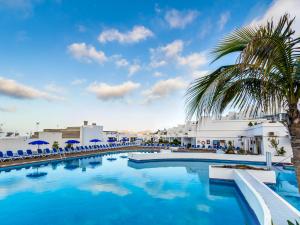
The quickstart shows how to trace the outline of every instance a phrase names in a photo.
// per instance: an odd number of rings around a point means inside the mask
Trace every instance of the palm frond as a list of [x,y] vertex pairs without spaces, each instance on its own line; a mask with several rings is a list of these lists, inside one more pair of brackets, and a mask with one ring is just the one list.
[[236,30],[222,41],[217,46],[213,51],[215,57],[214,61],[234,52],[240,53],[235,64],[231,65],[223,66],[210,74],[194,81],[187,90],[186,97],[186,104],[187,118],[190,119],[195,115],[197,119],[207,116],[219,116],[228,108],[233,108],[243,112],[250,116],[255,116],[260,112],[271,113],[275,113],[283,109],[288,109],[291,104],[296,105],[300,96],[300,38],[293,38],[294,32],[292,26],[294,19],[290,19],[286,13],[276,25],[271,21],[265,26],[243,28]]

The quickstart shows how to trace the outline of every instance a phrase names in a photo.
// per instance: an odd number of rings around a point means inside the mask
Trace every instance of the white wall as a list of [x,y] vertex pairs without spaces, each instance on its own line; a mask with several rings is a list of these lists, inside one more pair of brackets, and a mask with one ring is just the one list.
[[[274,154],[276,153],[274,149],[271,148],[269,139],[275,138],[275,139],[279,141],[279,146],[277,147],[283,147],[286,151],[286,156],[292,155],[292,151],[289,134],[287,129],[282,123],[278,122],[274,123],[268,123],[270,122],[267,123],[259,124],[248,128],[247,132],[247,136],[262,136],[263,140],[262,145],[262,154],[265,154],[266,151],[270,151]],[[274,132],[274,137],[270,137],[270,132]]]
[[4,151],[11,150],[16,151],[20,149],[28,149],[30,146],[28,144],[31,140],[24,136],[20,136],[16,137],[12,137],[2,138],[0,140],[0,151]]
[[106,142],[105,137],[103,131],[103,126],[93,125],[89,125],[85,126],[81,126],[80,129],[80,141],[82,145],[90,145],[94,144],[89,141],[92,139],[99,139],[103,142]]

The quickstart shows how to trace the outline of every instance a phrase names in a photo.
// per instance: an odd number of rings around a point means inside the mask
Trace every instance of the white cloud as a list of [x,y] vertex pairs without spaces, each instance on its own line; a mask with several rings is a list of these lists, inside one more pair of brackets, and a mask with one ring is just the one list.
[[62,98],[36,89],[19,83],[16,81],[11,79],[7,79],[2,77],[0,77],[0,95],[4,95],[10,97],[21,99],[36,99],[55,100],[62,100]]
[[102,100],[106,100],[119,99],[129,94],[136,89],[140,87],[140,85],[139,83],[135,83],[131,81],[128,81],[118,85],[110,85],[106,83],[99,83],[95,82],[88,87],[87,89],[88,91],[93,93],[96,94],[97,98]]
[[185,56],[182,56],[178,58],[178,62],[179,64],[187,66],[193,69],[199,68],[200,66],[205,65],[208,61],[206,54],[202,52],[203,53],[193,53],[189,55]]
[[167,65],[167,62],[164,60],[156,61],[158,60],[151,59],[151,61],[149,65],[150,67],[155,68],[161,67]]
[[12,106],[6,107],[0,106],[0,112],[16,112],[17,110],[18,109],[14,106]]
[[162,77],[164,74],[160,72],[157,71],[153,73],[153,76],[156,77]]
[[265,24],[267,21],[272,19],[272,18],[276,21],[278,21],[281,16],[285,13],[289,13],[292,17],[296,17],[295,20],[293,27],[296,31],[296,35],[300,36],[300,28],[299,30],[300,24],[300,16],[299,18],[300,12],[300,1],[298,0],[273,0],[272,4],[271,5],[261,17],[258,17],[254,19],[251,23],[252,25],[256,24]]
[[181,78],[179,77],[175,77],[177,78],[173,78],[165,80],[161,80],[154,84],[150,89],[143,92],[143,94],[146,98],[146,103],[158,99],[165,97],[179,90],[183,89],[187,87],[187,83]]
[[186,66],[194,70],[207,63],[208,61],[207,56],[205,52],[201,52],[199,53],[197,52],[189,54],[184,56],[182,53],[184,46],[184,42],[181,40],[176,40],[164,46],[159,47],[155,49],[150,49],[150,67],[155,68],[166,65],[169,61],[170,62],[176,63],[176,65]]
[[86,79],[74,79],[71,83],[71,85],[80,85],[86,82]]
[[165,19],[168,23],[171,28],[180,28],[182,29],[186,27],[186,25],[190,24],[191,23],[198,17],[199,13],[198,11],[194,10],[189,10],[179,11],[175,9],[170,9],[172,10],[168,10],[165,15]]
[[131,65],[130,65],[128,69],[129,71],[129,76],[131,76],[141,70],[141,66],[139,64],[135,63]]
[[130,62],[126,59],[121,56],[123,55],[114,55],[110,57],[110,59],[117,67],[122,68],[126,68],[128,71],[128,75],[131,76],[136,73],[142,69],[142,66],[137,62],[139,61],[135,60],[132,62]]
[[227,11],[221,14],[219,19],[218,24],[220,30],[223,30],[224,27],[227,23],[230,18],[230,13],[231,12]]
[[197,71],[193,71],[192,74],[192,78],[195,79],[202,77],[210,73],[209,72],[208,70],[195,70]]
[[160,67],[166,65],[168,61],[173,60],[178,58],[182,51],[184,46],[184,42],[181,40],[176,40],[164,46],[161,46],[157,48],[151,48],[150,51],[150,57],[151,63],[150,61],[150,66],[154,68]]
[[125,58],[119,58],[121,59],[117,59],[115,62],[115,64],[119,67],[126,67],[130,64],[129,63]]
[[100,51],[97,51],[94,46],[88,45],[85,44],[87,43],[74,43],[68,46],[68,50],[72,55],[72,56],[78,60],[90,63],[92,62],[96,62],[101,64],[107,60],[107,58],[104,52]]
[[176,40],[171,43],[166,45],[167,46],[161,47],[161,51],[164,52],[165,56],[170,57],[175,57],[182,52],[184,46],[184,42],[181,40]]
[[125,32],[123,33],[116,29],[112,28],[113,29],[108,29],[102,32],[98,37],[99,42],[104,43],[109,42],[116,41],[120,43],[134,43],[139,42],[148,38],[154,36],[153,32],[147,28],[143,26],[134,26],[131,31]]

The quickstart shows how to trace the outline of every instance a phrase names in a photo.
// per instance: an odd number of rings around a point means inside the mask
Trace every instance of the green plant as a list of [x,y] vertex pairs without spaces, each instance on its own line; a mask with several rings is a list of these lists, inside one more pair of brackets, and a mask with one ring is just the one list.
[[234,147],[232,141],[228,141],[227,151],[226,149],[225,153],[228,154],[235,154],[234,149]]
[[178,145],[182,144],[181,143],[179,140],[175,139],[171,142],[169,143],[171,144]]
[[284,148],[285,147],[280,147],[279,149],[279,140],[276,140],[276,138],[270,138],[272,139],[268,139],[270,143],[270,147],[274,148],[276,152],[277,155],[279,156],[283,156],[286,152]]
[[248,124],[249,127],[253,126],[253,123],[250,121]]
[[59,149],[59,145],[57,141],[54,141],[52,145],[52,148],[55,149]]
[[284,156],[286,152],[284,148],[285,147],[280,147],[278,151],[277,152],[278,155],[280,156]]
[[[235,61],[230,64],[221,66],[211,73],[195,80],[188,89],[186,95],[187,119],[195,118],[200,119],[209,116],[220,116],[229,108],[233,108],[249,116],[258,116],[262,111],[271,114],[276,114],[283,109],[287,114],[287,120],[284,121],[289,131],[291,138],[291,145],[293,150],[295,161],[300,161],[300,157],[298,144],[300,139],[300,112],[297,108],[297,104],[300,97],[300,56],[299,51],[300,37],[296,36],[294,20],[288,14],[284,14],[277,22],[270,20],[264,25],[243,27],[234,31],[220,42],[213,51],[214,57],[214,61],[218,60],[233,53],[237,56]],[[300,173],[297,173],[298,185],[300,185]],[[296,171],[300,171],[300,163],[296,165]]]
[[247,154],[246,153],[246,150],[242,148],[241,147],[238,151],[238,154],[243,155]]

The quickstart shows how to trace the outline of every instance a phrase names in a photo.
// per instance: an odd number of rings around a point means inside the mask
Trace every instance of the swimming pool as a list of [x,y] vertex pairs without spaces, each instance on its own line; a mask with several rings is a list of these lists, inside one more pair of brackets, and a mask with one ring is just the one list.
[[[210,183],[208,177],[208,168],[209,162],[163,162],[139,164],[127,161],[126,153],[118,153],[118,154],[78,159],[44,165],[1,171],[0,176],[0,217],[1,225],[35,225],[39,224],[48,225],[102,225],[123,224],[155,225],[170,224],[174,225],[215,224],[241,224],[256,225],[258,222],[234,184]],[[29,174],[41,174],[41,176],[28,177]],[[116,160],[107,160],[115,157]]]

